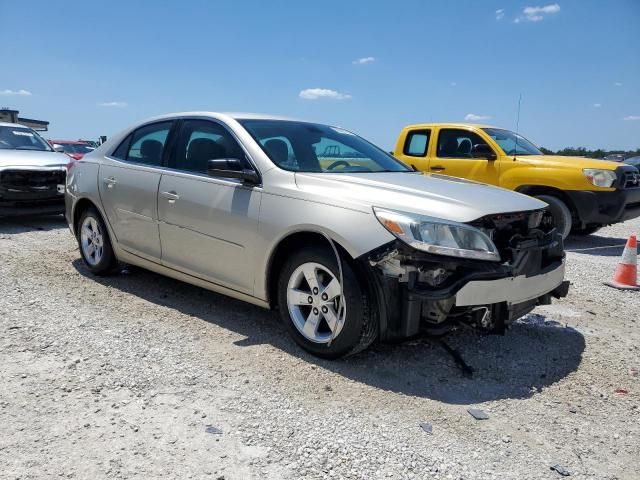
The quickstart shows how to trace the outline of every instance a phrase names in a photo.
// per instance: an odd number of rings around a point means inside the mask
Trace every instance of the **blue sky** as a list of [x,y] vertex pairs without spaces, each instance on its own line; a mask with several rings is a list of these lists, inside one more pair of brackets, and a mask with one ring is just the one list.
[[640,0],[538,2],[534,1],[336,1],[308,2],[286,1],[144,1],[74,2],[30,1],[0,0],[0,105],[19,109],[23,116],[51,121],[49,138],[96,138],[99,134],[110,135],[148,116],[175,111],[196,110],[268,112],[339,125],[361,134],[386,149],[392,148],[398,131],[408,123],[427,121],[463,121],[467,116],[488,117],[484,122],[515,129],[518,95],[523,93],[520,132],[536,143],[550,148],[576,146],[632,149],[640,147]]

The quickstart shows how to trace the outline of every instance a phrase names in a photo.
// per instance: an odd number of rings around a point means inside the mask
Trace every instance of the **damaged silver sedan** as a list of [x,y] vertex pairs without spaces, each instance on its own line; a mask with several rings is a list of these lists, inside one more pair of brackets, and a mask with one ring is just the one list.
[[0,122],[0,216],[11,216],[29,214],[60,214],[64,212],[64,195],[66,167],[70,157],[56,151],[32,129],[18,124]]
[[132,264],[267,308],[277,308],[294,340],[310,353],[333,359],[363,350],[375,341],[410,337],[424,331],[441,334],[462,324],[488,332],[502,333],[513,320],[565,293],[563,243],[543,202],[511,191],[442,176],[418,173],[370,143],[343,128],[260,115],[197,112],[160,116],[128,129],[72,165],[67,178],[66,215],[86,266],[97,276],[115,272],[120,262]]

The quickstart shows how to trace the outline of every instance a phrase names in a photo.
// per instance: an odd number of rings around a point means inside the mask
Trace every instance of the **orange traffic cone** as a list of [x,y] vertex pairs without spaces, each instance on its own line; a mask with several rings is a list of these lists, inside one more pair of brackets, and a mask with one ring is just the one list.
[[623,253],[622,258],[617,267],[612,281],[604,283],[607,285],[615,288],[627,290],[640,290],[640,287],[637,283],[637,244],[636,235],[631,235],[628,240]]

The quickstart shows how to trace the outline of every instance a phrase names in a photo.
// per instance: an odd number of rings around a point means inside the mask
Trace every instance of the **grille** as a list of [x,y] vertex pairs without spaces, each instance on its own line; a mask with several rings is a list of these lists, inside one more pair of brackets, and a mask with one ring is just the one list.
[[627,189],[628,188],[636,188],[640,187],[640,173],[632,172],[625,172],[624,175],[624,179],[623,188]]
[[66,172],[64,170],[42,171],[32,170],[34,171],[24,170],[5,170],[0,173],[0,185],[3,191],[10,192],[32,192],[57,190],[57,184],[64,184]]

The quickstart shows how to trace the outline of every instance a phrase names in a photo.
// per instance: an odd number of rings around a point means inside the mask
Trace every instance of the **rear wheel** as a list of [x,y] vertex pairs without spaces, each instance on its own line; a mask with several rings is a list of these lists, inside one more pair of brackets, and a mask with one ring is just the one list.
[[105,275],[111,273],[116,269],[118,262],[113,251],[106,226],[99,213],[93,206],[83,212],[78,222],[78,226],[77,239],[79,244],[81,255],[86,266],[96,275]]
[[562,236],[563,239],[566,239],[572,228],[572,217],[571,212],[567,205],[560,199],[556,197],[548,195],[540,195],[536,197],[549,205],[549,210],[553,218],[556,229]]
[[370,312],[369,297],[361,285],[354,271],[347,262],[342,261],[342,285],[336,257],[331,250],[314,247],[295,252],[284,265],[281,271],[278,286],[278,295],[281,317],[294,340],[304,349],[315,355],[326,358],[335,358],[356,353],[368,347],[378,335],[378,325]]

